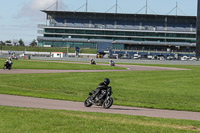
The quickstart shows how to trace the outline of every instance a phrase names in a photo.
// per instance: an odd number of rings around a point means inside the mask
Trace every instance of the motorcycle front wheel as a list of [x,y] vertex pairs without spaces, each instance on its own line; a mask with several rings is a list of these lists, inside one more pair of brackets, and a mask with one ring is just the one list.
[[103,104],[103,108],[107,109],[111,107],[113,103],[113,100],[110,96],[109,98],[105,100]]
[[85,101],[84,103],[85,107],[91,107],[92,106],[91,99],[92,101],[92,97],[90,95]]

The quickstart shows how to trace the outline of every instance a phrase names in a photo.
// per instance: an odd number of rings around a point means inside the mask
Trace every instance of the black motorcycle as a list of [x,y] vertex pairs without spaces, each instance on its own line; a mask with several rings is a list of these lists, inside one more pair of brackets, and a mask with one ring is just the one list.
[[96,65],[96,62],[94,60],[90,62],[90,64],[95,65]]
[[113,98],[111,97],[112,93],[112,88],[110,87],[106,90],[101,90],[101,92],[94,98],[93,99],[95,92],[95,90],[92,90],[89,94],[90,96],[86,99],[84,103],[85,107],[91,107],[93,105],[99,106],[103,106],[103,108],[107,109],[111,107],[113,103]]
[[13,63],[6,62],[5,64],[4,62],[4,68],[3,66],[4,71],[6,69],[12,70],[11,69]]
[[109,64],[110,62],[110,66],[115,66],[115,65],[114,61],[110,61]]

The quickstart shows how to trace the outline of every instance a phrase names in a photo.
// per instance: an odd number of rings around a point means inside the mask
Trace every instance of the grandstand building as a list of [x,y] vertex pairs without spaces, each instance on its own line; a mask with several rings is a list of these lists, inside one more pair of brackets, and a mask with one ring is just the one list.
[[38,36],[38,46],[65,47],[69,47],[73,48],[77,47],[82,48],[96,48],[104,43],[109,44],[112,50],[141,51],[181,52],[195,53],[196,44],[196,16],[188,16],[166,15],[140,14],[133,14],[111,13],[84,12],[58,11],[52,11],[42,10],[47,16],[46,25],[40,25],[38,27],[44,29],[39,31],[44,36]]

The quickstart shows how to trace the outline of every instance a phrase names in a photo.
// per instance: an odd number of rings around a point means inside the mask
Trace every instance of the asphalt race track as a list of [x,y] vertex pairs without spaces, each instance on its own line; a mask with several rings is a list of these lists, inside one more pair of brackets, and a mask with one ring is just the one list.
[[144,116],[152,117],[171,118],[180,119],[195,120],[200,121],[200,112],[192,112],[182,111],[164,110],[155,109],[139,108],[134,107],[118,106],[114,105],[109,109],[105,109],[102,107],[95,106],[89,107],[90,108],[84,106],[83,102],[77,102],[58,100],[53,100],[49,99],[37,98],[28,97],[20,96],[8,95],[0,94],[0,105],[7,106],[21,107],[34,108],[47,109],[66,110],[78,111],[89,112],[99,112],[104,113],[123,114],[131,115]]
[[[116,67],[124,67],[128,69],[124,70],[52,70],[40,69],[42,70],[36,69],[16,69],[6,70],[0,69],[0,74],[14,74],[31,73],[55,73],[72,72],[100,72],[117,71],[153,71],[170,70],[187,70],[189,69],[173,68],[162,67],[146,66],[130,65],[116,65]],[[76,62],[59,62],[61,63],[74,63]],[[77,64],[87,64],[89,63],[75,63]],[[60,61],[47,61],[50,62],[58,62]],[[107,64],[97,64],[100,65],[109,65]]]

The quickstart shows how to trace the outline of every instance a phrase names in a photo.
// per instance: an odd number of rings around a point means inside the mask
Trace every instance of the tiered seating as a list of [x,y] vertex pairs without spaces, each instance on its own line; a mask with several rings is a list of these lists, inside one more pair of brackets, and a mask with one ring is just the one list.
[[110,29],[115,29],[134,30],[139,30],[158,31],[168,31],[187,32],[194,32],[196,31],[195,24],[194,25],[193,23],[191,28],[191,24],[185,24],[169,23],[165,24],[163,21],[163,23],[149,22],[138,22],[132,21],[116,20],[118,21],[110,20],[97,20],[77,19],[63,19],[57,18],[53,20],[54,26],[60,27],[64,27],[64,26],[68,27],[85,28],[91,28]]

